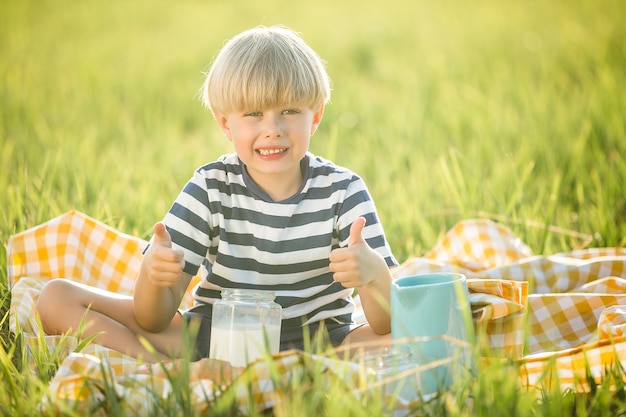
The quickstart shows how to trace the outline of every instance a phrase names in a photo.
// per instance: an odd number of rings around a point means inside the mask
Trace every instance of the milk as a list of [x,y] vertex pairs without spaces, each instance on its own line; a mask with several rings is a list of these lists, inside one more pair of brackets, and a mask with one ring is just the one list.
[[232,366],[239,367],[243,367],[257,359],[263,357],[265,350],[265,332],[269,343],[269,350],[271,354],[278,353],[280,340],[280,326],[262,326],[258,325],[253,327],[246,327],[240,326],[232,328],[226,328],[218,326],[213,326],[211,332],[209,355],[210,358],[222,360],[230,362]]

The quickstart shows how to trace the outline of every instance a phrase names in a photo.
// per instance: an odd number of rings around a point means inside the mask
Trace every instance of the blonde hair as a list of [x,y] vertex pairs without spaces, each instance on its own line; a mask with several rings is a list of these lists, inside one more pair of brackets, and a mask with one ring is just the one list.
[[257,27],[241,33],[226,43],[216,57],[208,73],[200,92],[202,103],[214,113],[226,113],[245,110],[260,110],[288,104],[303,104],[314,110],[330,101],[330,81],[323,62],[314,50],[306,44],[300,36],[288,28],[273,26],[271,27]]

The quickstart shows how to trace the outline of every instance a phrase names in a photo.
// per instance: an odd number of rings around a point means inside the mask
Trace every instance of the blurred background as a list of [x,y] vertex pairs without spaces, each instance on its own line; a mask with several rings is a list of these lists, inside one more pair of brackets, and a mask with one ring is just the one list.
[[0,240],[74,208],[131,234],[147,238],[196,167],[232,150],[196,96],[210,61],[227,39],[252,26],[281,24],[298,31],[325,61],[333,83],[332,99],[310,150],[360,173],[370,187],[398,260],[425,253],[460,218],[488,217],[510,226],[536,253],[555,252],[583,246],[626,245],[626,121],[626,25],[626,2],[619,0],[582,1],[442,0],[337,1],[293,2],[236,0],[126,1],[0,1],[0,190]]

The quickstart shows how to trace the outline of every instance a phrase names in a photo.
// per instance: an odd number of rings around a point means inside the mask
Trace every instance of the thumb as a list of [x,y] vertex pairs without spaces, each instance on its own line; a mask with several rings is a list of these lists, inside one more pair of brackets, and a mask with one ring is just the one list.
[[358,217],[352,224],[350,230],[350,236],[348,242],[348,247],[350,247],[361,243],[365,243],[365,242],[362,236],[362,232],[365,225],[366,221],[364,217]]
[[172,243],[170,235],[165,226],[162,222],[157,222],[154,227],[154,242],[163,246],[171,247],[171,243]]

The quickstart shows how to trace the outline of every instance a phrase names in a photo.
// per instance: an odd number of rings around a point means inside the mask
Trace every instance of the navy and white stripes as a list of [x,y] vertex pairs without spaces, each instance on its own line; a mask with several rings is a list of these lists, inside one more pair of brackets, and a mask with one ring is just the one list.
[[185,252],[185,272],[195,275],[201,266],[203,279],[194,294],[197,301],[211,303],[218,298],[220,289],[238,287],[270,290],[276,292],[276,301],[283,306],[283,327],[298,327],[305,323],[332,318],[341,322],[349,322],[353,307],[351,296],[353,291],[333,282],[332,275],[328,268],[330,250],[347,244],[351,223],[361,215],[367,220],[363,235],[367,242],[384,257],[389,266],[397,265],[384,236],[373,202],[364,183],[357,175],[326,160],[309,154],[302,161],[304,183],[300,191],[286,201],[274,202],[254,183],[235,154],[222,157],[198,169],[177,198],[164,220],[174,245]]

